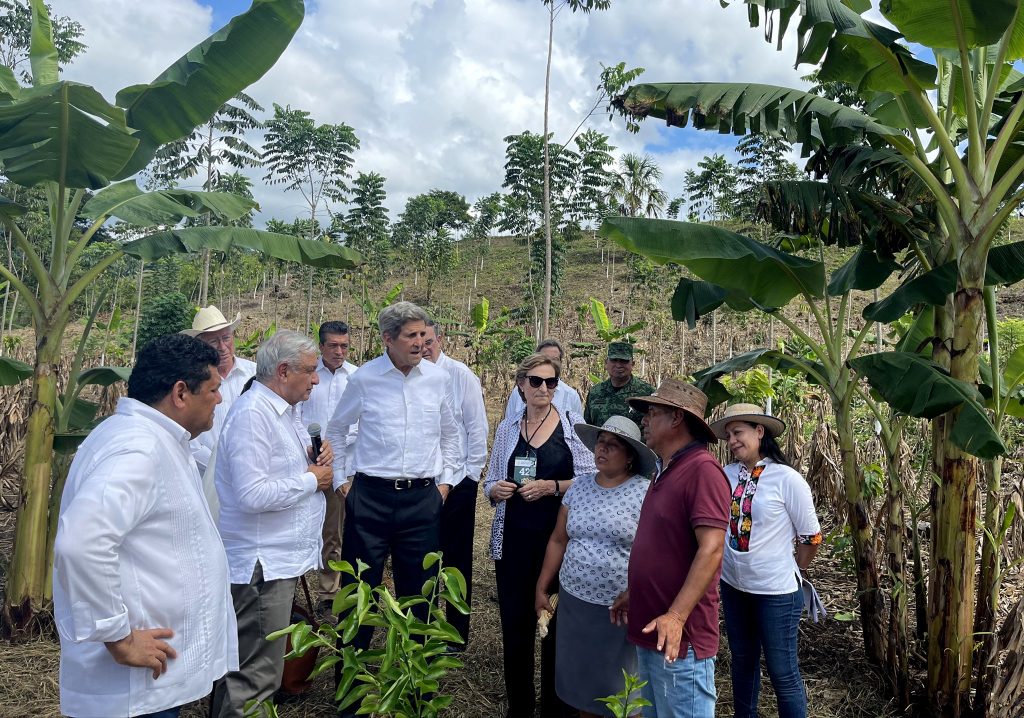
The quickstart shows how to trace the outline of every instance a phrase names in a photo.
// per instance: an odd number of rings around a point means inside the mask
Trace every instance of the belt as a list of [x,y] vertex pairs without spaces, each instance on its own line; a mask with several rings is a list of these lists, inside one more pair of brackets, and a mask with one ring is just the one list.
[[354,476],[355,479],[371,481],[378,485],[384,485],[397,491],[415,488],[422,488],[434,485],[435,481],[431,478],[403,478],[395,479],[371,476],[361,472],[357,472]]

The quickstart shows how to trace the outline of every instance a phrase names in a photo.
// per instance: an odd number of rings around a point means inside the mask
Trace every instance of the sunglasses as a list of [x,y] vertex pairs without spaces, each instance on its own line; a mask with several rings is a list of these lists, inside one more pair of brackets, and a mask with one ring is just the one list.
[[541,384],[545,384],[549,390],[553,390],[557,387],[559,380],[557,377],[550,377],[546,378],[530,375],[525,378],[527,378],[531,387],[535,388],[539,388]]

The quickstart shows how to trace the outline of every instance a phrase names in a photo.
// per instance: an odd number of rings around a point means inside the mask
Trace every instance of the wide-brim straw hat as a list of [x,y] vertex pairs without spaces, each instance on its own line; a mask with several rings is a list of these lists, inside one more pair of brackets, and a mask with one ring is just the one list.
[[635,450],[637,457],[637,462],[632,468],[632,473],[648,477],[656,470],[657,455],[642,441],[640,429],[635,422],[626,417],[616,415],[609,418],[602,426],[580,423],[574,424],[574,429],[579,439],[593,452],[601,432],[607,432],[613,434],[624,441]]
[[634,397],[627,399],[630,406],[645,413],[650,405],[665,406],[682,410],[695,419],[696,428],[705,435],[693,437],[712,443],[717,442],[717,436],[706,422],[704,417],[707,404],[707,396],[695,386],[676,379],[666,379],[661,383],[653,394],[648,396]]
[[240,322],[240,311],[233,321],[228,321],[217,307],[211,305],[200,309],[194,317],[191,329],[184,329],[179,333],[194,337],[204,333],[226,329],[234,329],[236,325]]
[[773,438],[778,437],[785,429],[785,423],[781,420],[768,414],[758,405],[747,403],[738,403],[727,407],[723,416],[710,425],[712,429],[719,438],[726,439],[725,427],[736,420],[764,426],[769,435]]

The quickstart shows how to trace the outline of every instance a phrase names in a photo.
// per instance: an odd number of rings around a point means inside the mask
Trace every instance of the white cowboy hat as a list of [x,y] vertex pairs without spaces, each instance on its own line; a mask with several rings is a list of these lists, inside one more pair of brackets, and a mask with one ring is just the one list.
[[203,333],[225,329],[234,329],[236,325],[240,322],[240,311],[236,316],[234,320],[229,322],[217,307],[211,305],[200,309],[194,317],[191,329],[184,329],[179,333],[194,337]]
[[600,433],[607,432],[615,435],[633,448],[637,456],[637,462],[632,468],[632,473],[646,477],[650,477],[656,469],[657,456],[642,440],[640,430],[636,423],[624,416],[616,415],[611,417],[600,427],[584,423],[578,423],[574,425],[574,429],[582,442],[592,451],[596,445]]
[[720,439],[726,439],[725,428],[729,423],[740,421],[757,424],[764,426],[769,436],[776,438],[785,430],[785,422],[768,414],[758,405],[746,403],[737,403],[726,408],[724,415],[718,420],[710,424],[711,429]]

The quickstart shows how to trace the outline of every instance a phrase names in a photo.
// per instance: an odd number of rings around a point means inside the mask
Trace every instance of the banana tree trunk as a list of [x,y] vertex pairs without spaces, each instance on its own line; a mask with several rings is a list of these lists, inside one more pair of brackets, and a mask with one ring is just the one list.
[[848,516],[847,517],[852,539],[861,622],[867,659],[876,665],[883,665],[885,657],[885,643],[883,627],[884,602],[880,588],[876,555],[868,503],[863,493],[863,478],[856,451],[856,445],[851,415],[845,405],[834,401],[837,431]]
[[[890,581],[886,665],[898,707],[902,712],[910,706],[909,676],[908,603],[908,587],[904,538],[905,524],[905,485],[902,478],[902,459],[899,434],[882,438],[888,477],[886,489],[887,518],[886,537],[886,563]],[[902,430],[902,424],[896,431]]]
[[996,674],[999,646],[996,637],[996,619],[1001,580],[1000,552],[1004,536],[1002,529],[1003,518],[1001,488],[1002,456],[985,463],[986,482],[985,533],[975,619],[975,634],[983,641],[978,655],[981,662],[978,669],[974,704],[976,714],[985,715]]
[[[975,535],[978,463],[976,458],[964,452],[951,441],[950,434],[960,410],[955,409],[942,417],[941,432],[941,462],[933,512],[933,547],[929,603],[928,691],[933,714],[945,718],[958,718],[969,699],[972,666],[975,557],[976,547]],[[959,286],[953,297],[954,320],[950,356],[950,372],[953,377],[971,383],[977,383],[980,350],[979,331],[984,314],[982,289],[985,271],[985,258],[975,244],[967,247],[960,256]]]
[[3,619],[6,630],[12,635],[31,631],[34,617],[44,608],[44,597],[47,584],[47,531],[57,394],[58,368],[64,324],[57,326],[52,323],[38,329],[30,412],[27,424],[24,465],[13,555],[9,569]]

